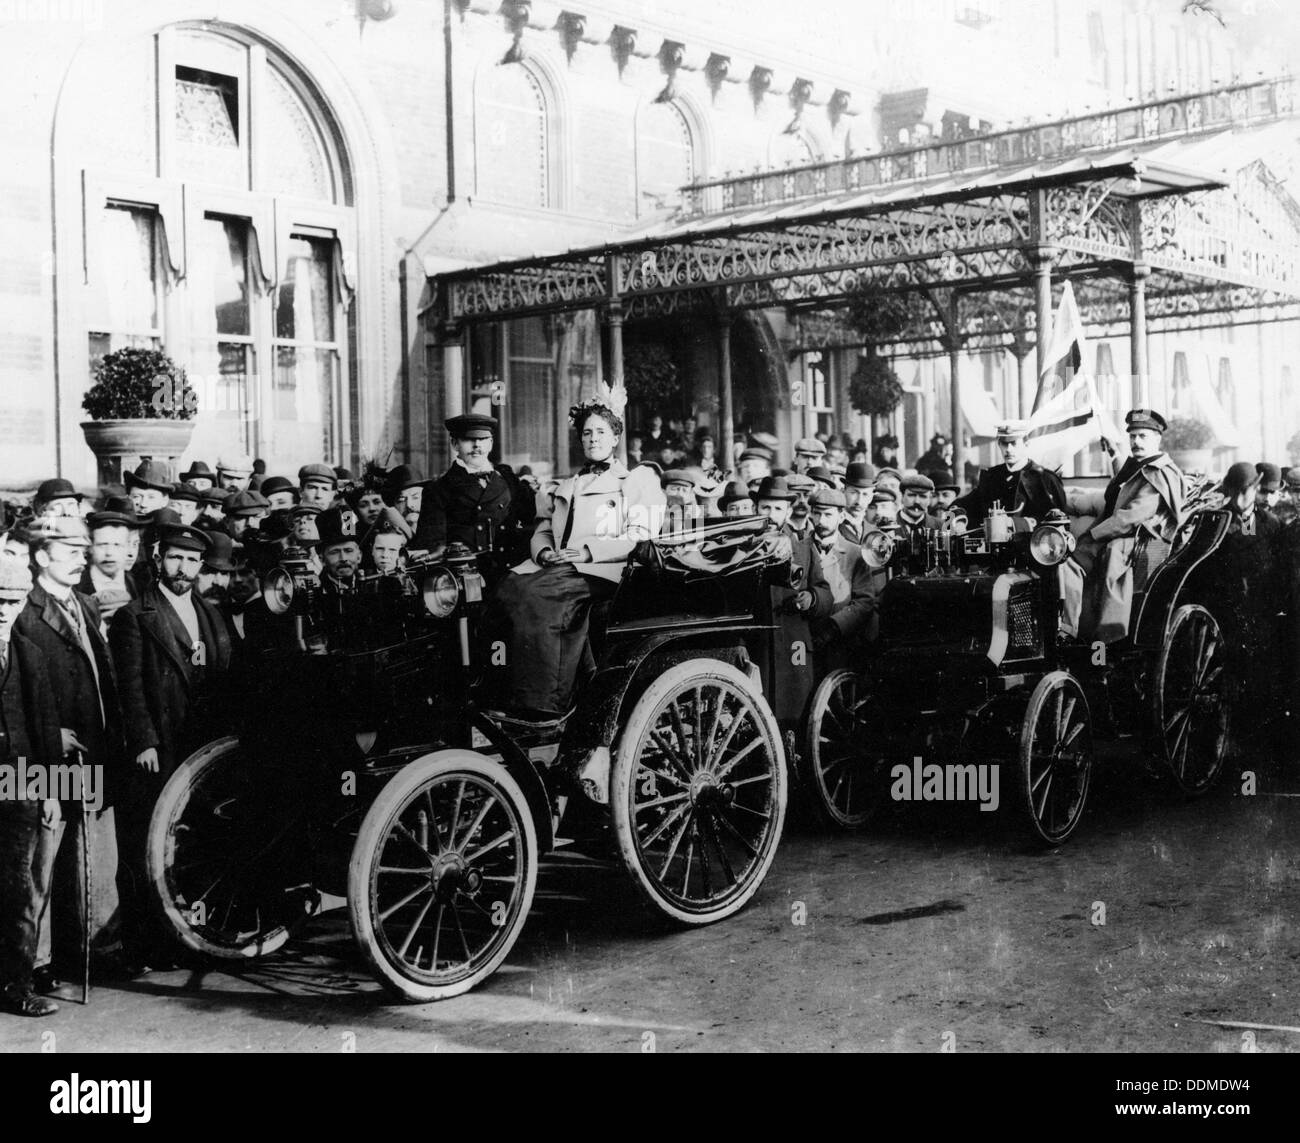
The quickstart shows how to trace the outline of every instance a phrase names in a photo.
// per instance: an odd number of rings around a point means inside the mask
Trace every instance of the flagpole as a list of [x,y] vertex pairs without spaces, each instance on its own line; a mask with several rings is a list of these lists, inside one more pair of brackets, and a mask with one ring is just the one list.
[[1044,376],[1048,363],[1048,351],[1050,342],[1052,298],[1051,270],[1057,253],[1054,247],[1040,246],[1031,251],[1030,258],[1034,267],[1035,279],[1036,358],[1038,381],[1032,411],[1037,411],[1043,402],[1046,390]]

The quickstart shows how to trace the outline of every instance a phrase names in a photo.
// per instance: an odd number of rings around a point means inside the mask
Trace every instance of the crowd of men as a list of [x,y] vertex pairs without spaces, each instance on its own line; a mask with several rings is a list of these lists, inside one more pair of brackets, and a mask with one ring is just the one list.
[[[629,441],[627,464],[616,455],[625,428],[617,412],[595,401],[570,410],[585,456],[579,472],[547,486],[492,461],[497,422],[471,413],[446,422],[455,459],[444,474],[430,481],[408,468],[368,468],[361,478],[323,463],[307,463],[292,477],[258,472],[246,456],[194,463],[179,474],[148,458],[93,504],[61,478],[43,482],[28,513],[4,520],[0,546],[0,765],[93,767],[105,780],[93,804],[46,789],[0,800],[0,981],[7,1010],[32,1017],[52,1013],[61,980],[78,977],[87,944],[95,976],[121,976],[169,966],[174,954],[148,903],[145,855],[150,816],[165,782],[191,751],[223,730],[223,681],[284,635],[259,588],[264,573],[292,554],[318,573],[323,597],[346,598],[369,578],[396,575],[408,560],[437,557],[456,543],[480,555],[511,652],[510,717],[545,721],[564,717],[583,655],[592,605],[611,595],[635,544],[711,521],[758,515],[770,519],[802,572],[798,586],[783,590],[778,609],[827,665],[846,660],[876,638],[879,600],[888,572],[864,562],[862,547],[878,535],[904,541],[919,530],[966,532],[1002,512],[1029,526],[1056,511],[1084,518],[1075,555],[1062,577],[1066,636],[1113,638],[1127,627],[1133,550],[1143,537],[1170,538],[1185,514],[1184,477],[1159,446],[1165,420],[1148,408],[1128,413],[1129,453],[1102,494],[1067,493],[1059,476],[1028,459],[1025,424],[1007,421],[997,431],[1002,460],[965,487],[943,466],[945,441],[937,437],[928,471],[873,464],[855,441],[801,438],[784,466],[776,438],[760,432],[743,437],[731,466],[716,458],[712,436],[689,422],[670,437],[658,417]],[[1267,617],[1287,608],[1300,563],[1300,471],[1283,474],[1271,464],[1235,464],[1217,490],[1233,514],[1246,628],[1269,639]]]

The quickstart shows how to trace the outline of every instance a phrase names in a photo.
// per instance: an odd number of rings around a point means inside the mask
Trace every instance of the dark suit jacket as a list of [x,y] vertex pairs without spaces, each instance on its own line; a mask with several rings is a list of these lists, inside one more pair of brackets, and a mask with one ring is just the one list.
[[969,526],[973,528],[983,523],[992,504],[997,500],[1008,513],[1023,505],[1022,514],[1040,522],[1051,508],[1066,509],[1066,499],[1062,482],[1056,473],[1030,461],[1016,474],[1019,480],[1012,480],[1006,464],[995,465],[981,472],[975,489],[954,502],[966,509]]
[[195,734],[204,737],[194,721],[195,703],[212,695],[230,666],[231,644],[225,621],[212,605],[198,596],[194,598],[205,662],[197,665],[188,632],[158,585],[150,585],[139,598],[123,607],[113,618],[109,635],[120,681],[127,756],[131,763],[144,749],[157,748],[159,760],[159,777],[165,780],[198,743],[193,741]]
[[[72,730],[86,747],[86,763],[104,766],[105,807],[113,802],[114,791],[120,786],[122,751],[122,725],[116,677],[112,657],[100,630],[101,616],[93,598],[74,592],[94,655],[94,668],[62,607],[37,582],[15,623],[14,632],[29,640],[44,662],[57,726]],[[99,706],[102,695],[103,717]]]
[[838,533],[828,557],[818,550],[818,557],[824,569],[833,560],[833,573],[841,590],[847,591],[843,599],[837,597],[829,618],[842,640],[873,639],[878,635],[878,620],[876,612],[876,597],[873,573],[861,558],[861,548]]
[[[485,484],[459,464],[453,464],[441,477],[425,483],[417,529],[409,547],[415,550],[432,550],[448,543],[459,542],[478,552],[488,551],[505,539],[503,532],[513,517],[511,488],[500,471],[492,470]],[[526,523],[530,533],[533,522],[530,518]]]
[[61,739],[47,672],[38,648],[23,635],[11,631],[6,667],[0,670],[0,762],[16,765],[19,758],[46,765],[58,764],[61,760]]
[[774,585],[770,588],[774,622],[781,628],[773,636],[773,671],[775,683],[772,696],[773,710],[779,720],[788,723],[801,717],[808,698],[816,681],[816,666],[814,660],[814,643],[809,623],[829,616],[834,605],[834,596],[825,578],[818,555],[811,540],[797,535],[786,527],[782,532],[792,540],[793,562],[805,571],[802,589],[811,591],[814,601],[811,610],[801,613],[793,610],[793,603],[798,591]]

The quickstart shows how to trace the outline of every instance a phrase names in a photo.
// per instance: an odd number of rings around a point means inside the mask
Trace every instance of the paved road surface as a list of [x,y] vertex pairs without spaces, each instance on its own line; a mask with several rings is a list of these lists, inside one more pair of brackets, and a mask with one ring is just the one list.
[[[1241,1051],[1244,1033],[1214,1020],[1300,1027],[1300,773],[1266,781],[1258,796],[1242,797],[1231,782],[1203,802],[1183,803],[1114,761],[1100,775],[1081,831],[1060,851],[1034,851],[1015,837],[1008,805],[996,816],[964,807],[897,807],[871,836],[828,836],[796,827],[789,832],[765,886],[746,912],[720,925],[688,932],[659,930],[638,916],[620,871],[571,859],[549,863],[542,873],[537,907],[507,966],[478,992],[447,1002],[416,1007],[389,1004],[355,957],[344,912],[326,913],[281,956],[243,971],[171,972],[96,990],[89,1010],[70,1002],[48,1021],[0,1017],[0,1050],[38,1050],[43,1032],[54,1032],[58,1050],[399,1051],[498,1050],[940,1050],[946,1039],[958,1051]],[[1258,1031],[1254,1041],[1260,1052],[1300,1049],[1300,1033]]]

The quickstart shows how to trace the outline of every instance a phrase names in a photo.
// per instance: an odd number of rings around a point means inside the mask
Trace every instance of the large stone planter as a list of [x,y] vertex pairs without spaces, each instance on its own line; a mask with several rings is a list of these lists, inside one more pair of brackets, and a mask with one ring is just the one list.
[[187,448],[195,427],[194,420],[158,419],[83,421],[81,427],[87,443],[98,461],[98,481],[101,486],[122,482],[123,471],[132,469],[142,457],[149,457],[156,461],[166,461],[175,466]]

